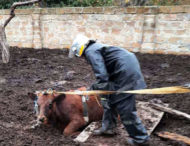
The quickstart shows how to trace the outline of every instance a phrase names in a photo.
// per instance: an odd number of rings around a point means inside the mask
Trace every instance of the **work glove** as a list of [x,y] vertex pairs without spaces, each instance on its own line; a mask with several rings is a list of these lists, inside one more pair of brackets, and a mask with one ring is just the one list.
[[[113,83],[111,82],[107,82],[101,83],[97,82],[93,84],[90,86],[91,91],[92,90],[108,90],[112,91],[113,89]],[[109,100],[110,95],[100,95],[101,103],[104,104],[108,101],[106,100]]]
[[101,83],[97,82],[93,84],[92,84],[90,88],[93,90],[108,90],[112,91],[114,88],[113,87],[113,83],[111,82],[105,82]]

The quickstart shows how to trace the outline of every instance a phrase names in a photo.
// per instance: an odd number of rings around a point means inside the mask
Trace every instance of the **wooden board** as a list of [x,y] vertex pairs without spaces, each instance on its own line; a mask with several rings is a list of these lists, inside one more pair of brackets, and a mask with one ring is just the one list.
[[86,141],[92,133],[96,127],[97,123],[98,122],[93,122],[87,126],[74,140],[76,142],[81,142],[81,143]]
[[[139,116],[146,128],[149,135],[151,135],[151,134],[157,126],[161,120],[164,114],[165,113],[161,111],[153,108],[150,105],[149,107],[149,102],[143,102],[139,101],[139,103],[138,101],[136,105],[137,107],[137,111]],[[166,106],[168,106],[167,104]]]
[[186,118],[188,120],[190,120],[190,115],[186,113],[180,111],[170,108],[167,107],[162,105],[158,104],[151,103],[150,105],[154,108],[159,110],[165,112],[169,113],[173,115]]
[[[164,114],[164,112],[157,110],[151,107],[148,102],[140,102],[140,101],[136,103],[137,109],[138,114],[141,119],[143,123],[147,129],[149,135],[151,134],[159,123],[162,118]],[[74,140],[74,141],[83,143],[84,142],[90,137],[93,131],[97,126],[97,122],[93,122],[83,130]],[[126,133],[125,129],[121,123],[117,128],[121,135],[123,135],[127,136],[127,131]]]
[[177,141],[183,142],[189,145],[190,145],[190,138],[185,136],[180,135],[175,133],[165,132],[161,132],[157,134],[159,136],[163,138],[169,139]]

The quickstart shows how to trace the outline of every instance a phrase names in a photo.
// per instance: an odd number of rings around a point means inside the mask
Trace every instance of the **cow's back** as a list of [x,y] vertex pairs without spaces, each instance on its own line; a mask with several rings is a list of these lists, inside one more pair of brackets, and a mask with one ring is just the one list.
[[84,116],[83,115],[83,111],[81,97],[77,95],[65,95],[65,99],[60,102],[62,103],[58,104],[57,105],[57,113],[58,115],[64,117],[62,118],[66,118],[68,122],[69,122],[74,119],[78,117]]
[[[78,95],[66,95],[66,97],[62,103],[62,107],[61,108],[64,115],[67,115],[67,118],[71,120],[74,118],[79,117],[77,116],[83,117],[84,115],[83,116],[84,109],[82,101],[82,96]],[[89,122],[96,121],[100,121],[102,118],[103,114],[103,110],[102,106],[98,103],[100,101],[96,101],[99,99],[95,96],[89,96],[86,102],[87,102],[87,110],[89,118]]]

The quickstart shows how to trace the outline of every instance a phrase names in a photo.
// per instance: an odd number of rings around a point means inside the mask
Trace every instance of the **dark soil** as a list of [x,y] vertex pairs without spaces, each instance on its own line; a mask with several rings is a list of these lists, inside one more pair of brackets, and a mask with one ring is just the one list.
[[[25,126],[31,125],[30,122],[34,120],[35,116],[33,110],[33,102],[28,98],[27,93],[50,88],[61,91],[73,89],[83,86],[90,86],[95,80],[91,67],[87,64],[85,60],[76,58],[71,60],[67,58],[68,50],[52,50],[44,49],[40,50],[28,49],[11,48],[11,58],[10,63],[4,65],[0,59],[0,138],[0,146],[4,145],[8,146],[12,145],[17,146],[31,145],[44,146],[52,145],[56,146],[61,145],[79,145],[72,141],[73,137],[64,137],[56,128],[42,126],[33,130],[24,130]],[[190,56],[160,55],[142,54],[136,53],[137,56],[140,62],[145,79],[149,88],[169,86],[182,85],[190,82]],[[174,146],[183,145],[182,143],[169,140],[164,140],[156,136],[156,133],[162,131],[167,131],[176,133],[190,137],[190,122],[182,118],[165,114],[161,122],[151,136],[151,145],[155,145],[164,146],[169,145]],[[169,103],[169,106],[173,108],[190,114],[190,94],[172,94],[170,95],[141,95],[137,96],[137,100],[148,101],[154,98],[159,99],[166,103]],[[93,136],[89,138],[87,142],[80,145],[90,146],[116,146],[124,145],[126,137],[122,137],[118,131],[118,135],[111,137],[97,137]]]

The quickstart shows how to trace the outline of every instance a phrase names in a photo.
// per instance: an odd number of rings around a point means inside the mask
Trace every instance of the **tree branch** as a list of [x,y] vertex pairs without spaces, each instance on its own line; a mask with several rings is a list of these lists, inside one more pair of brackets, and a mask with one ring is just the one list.
[[40,2],[42,0],[32,0],[28,1],[22,2],[17,2],[13,3],[13,4],[10,9],[11,9],[9,18],[6,20],[3,26],[6,27],[7,25],[11,20],[11,19],[15,17],[15,13],[14,12],[16,8],[16,7],[21,6],[23,6],[36,3]]

